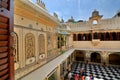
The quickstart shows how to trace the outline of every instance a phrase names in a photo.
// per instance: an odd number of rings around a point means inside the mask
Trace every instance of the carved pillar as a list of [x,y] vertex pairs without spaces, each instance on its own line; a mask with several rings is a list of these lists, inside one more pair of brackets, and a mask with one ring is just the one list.
[[74,61],[76,61],[76,50],[74,53]]
[[78,34],[76,34],[76,41],[78,41]]
[[88,34],[86,34],[86,41],[88,41]]
[[75,52],[73,52],[72,55],[73,59],[72,57],[72,62],[76,61],[75,60]]
[[98,39],[100,39],[100,33],[98,33]]
[[85,57],[85,61],[91,62],[90,61],[90,51],[86,51],[85,54],[86,52]]
[[104,63],[109,64],[109,54],[108,56],[109,52],[105,51],[102,51],[101,54],[101,63]]
[[61,80],[60,73],[60,65],[56,68],[57,70],[57,80]]
[[81,34],[81,41],[83,41],[83,34]]
[[120,39],[120,31],[119,33],[119,41]]
[[104,42],[106,39],[106,33],[102,33],[104,34]]
[[91,32],[91,40],[94,39],[94,33],[92,29]]

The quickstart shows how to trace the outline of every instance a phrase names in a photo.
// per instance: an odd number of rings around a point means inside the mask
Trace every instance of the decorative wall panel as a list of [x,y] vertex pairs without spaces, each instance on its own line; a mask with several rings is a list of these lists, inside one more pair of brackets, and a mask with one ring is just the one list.
[[35,38],[33,34],[31,33],[29,33],[25,35],[25,51],[26,59],[28,59],[32,57],[35,57]]

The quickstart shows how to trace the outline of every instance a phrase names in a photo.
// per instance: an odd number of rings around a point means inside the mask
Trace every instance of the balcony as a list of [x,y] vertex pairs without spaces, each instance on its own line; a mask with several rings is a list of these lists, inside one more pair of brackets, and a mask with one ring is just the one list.
[[116,52],[120,51],[120,44],[119,46],[120,42],[120,41],[101,41],[97,40],[94,40],[90,41],[74,41],[73,44],[74,48],[81,50],[86,50],[99,51],[112,51]]

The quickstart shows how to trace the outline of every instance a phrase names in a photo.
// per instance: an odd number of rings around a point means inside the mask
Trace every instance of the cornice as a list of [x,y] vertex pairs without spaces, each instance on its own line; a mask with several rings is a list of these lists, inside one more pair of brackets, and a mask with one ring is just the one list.
[[28,6],[31,7],[31,8],[39,13],[40,13],[45,16],[49,19],[55,23],[56,23],[56,26],[60,26],[61,25],[57,18],[56,18],[48,13],[48,11],[39,6],[40,5],[35,4],[30,0],[19,0],[21,1]]

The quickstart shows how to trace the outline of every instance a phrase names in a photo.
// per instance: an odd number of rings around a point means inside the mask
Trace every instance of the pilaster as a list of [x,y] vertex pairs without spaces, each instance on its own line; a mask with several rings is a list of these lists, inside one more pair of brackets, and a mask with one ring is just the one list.
[[56,68],[57,70],[57,80],[61,80],[60,73],[60,65]]
[[86,51],[85,57],[85,61],[86,61],[90,62],[90,51]]
[[102,51],[101,54],[101,63],[104,63],[109,64],[109,54],[108,56],[109,52],[105,51]]

